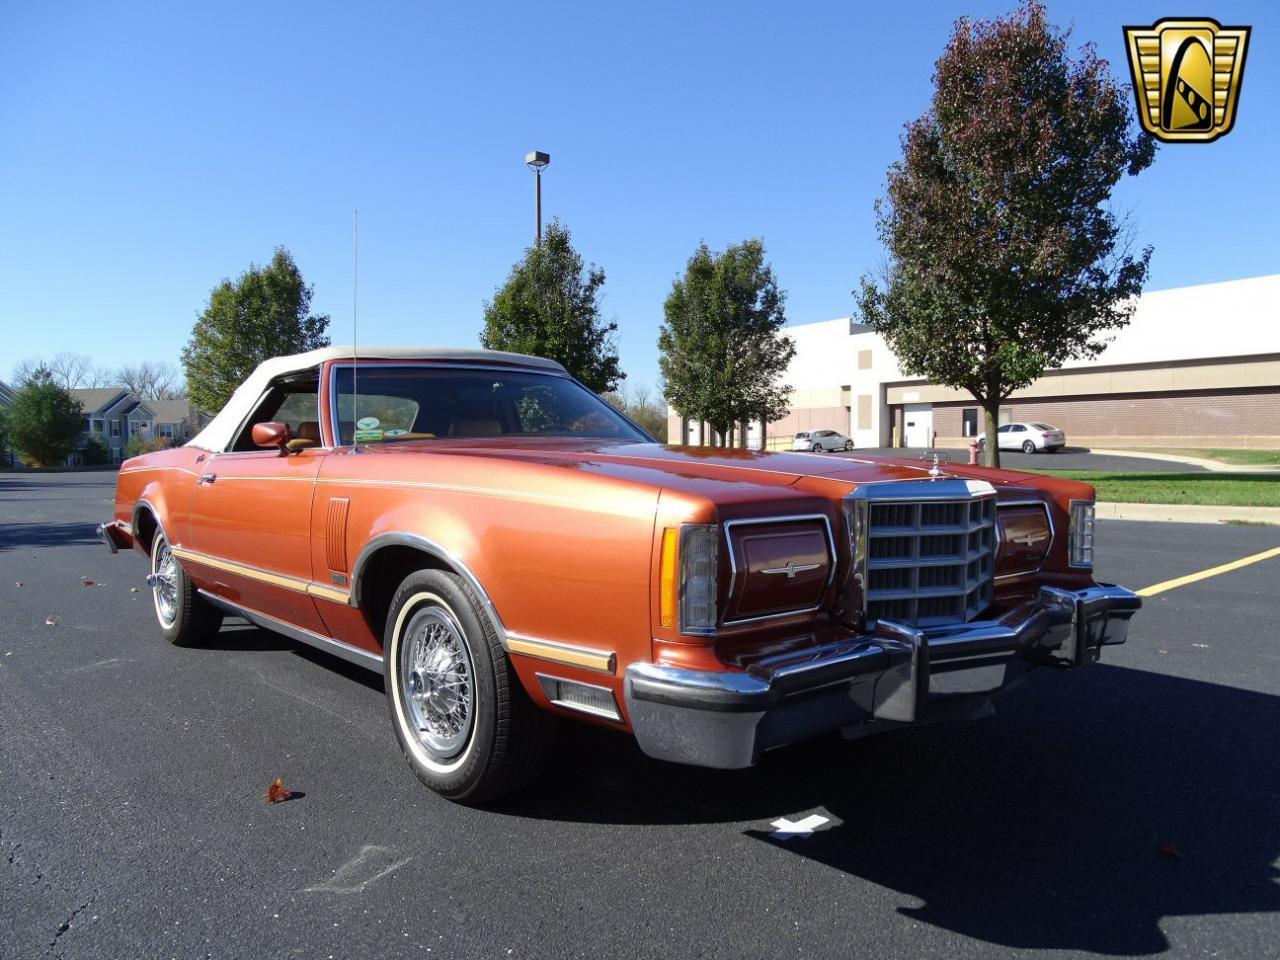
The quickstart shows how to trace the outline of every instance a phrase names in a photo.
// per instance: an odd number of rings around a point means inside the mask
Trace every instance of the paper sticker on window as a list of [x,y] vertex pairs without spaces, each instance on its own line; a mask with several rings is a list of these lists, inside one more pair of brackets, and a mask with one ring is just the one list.
[[356,427],[360,430],[376,430],[380,425],[380,420],[376,417],[365,417],[357,420]]
[[408,431],[402,428],[393,428],[385,431],[385,437],[399,437],[405,435]]
[[374,429],[355,430],[354,438],[355,442],[371,442],[383,439],[383,431]]

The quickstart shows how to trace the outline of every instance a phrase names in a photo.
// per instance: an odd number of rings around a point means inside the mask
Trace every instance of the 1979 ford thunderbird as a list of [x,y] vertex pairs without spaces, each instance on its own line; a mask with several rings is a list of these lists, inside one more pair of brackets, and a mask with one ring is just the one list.
[[1084,666],[1124,638],[1140,598],[1092,579],[1094,490],[1085,484],[1025,474],[909,461],[662,446],[552,362],[513,354],[449,349],[368,349],[354,362],[350,350],[331,348],[264,362],[191,443],[130,459],[120,470],[114,516],[100,531],[111,550],[132,546],[148,557],[156,617],[164,637],[176,645],[199,644],[231,614],[383,673],[393,727],[410,767],[427,786],[454,800],[479,803],[516,789],[539,772],[556,717],[576,718],[630,732],[651,757],[718,768],[749,767],[763,751],[837,729],[851,736],[909,723],[976,714],[1027,668]]

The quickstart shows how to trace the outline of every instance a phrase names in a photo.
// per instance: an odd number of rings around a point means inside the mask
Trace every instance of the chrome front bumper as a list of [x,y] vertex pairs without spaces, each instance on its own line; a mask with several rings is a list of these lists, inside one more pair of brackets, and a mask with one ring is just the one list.
[[[655,758],[708,767],[738,768],[752,765],[764,750],[869,721],[911,723],[944,717],[959,704],[981,703],[1009,685],[1009,668],[1036,665],[1080,666],[1098,659],[1103,646],[1124,643],[1131,616],[1141,607],[1141,599],[1129,590],[1107,584],[1074,591],[1043,586],[1037,599],[998,618],[943,627],[922,628],[881,620],[872,632],[758,661],[740,672],[698,671],[647,663],[633,664],[626,671],[624,689],[630,721],[642,751]],[[971,682],[994,669],[1001,675],[993,688],[974,692]]]

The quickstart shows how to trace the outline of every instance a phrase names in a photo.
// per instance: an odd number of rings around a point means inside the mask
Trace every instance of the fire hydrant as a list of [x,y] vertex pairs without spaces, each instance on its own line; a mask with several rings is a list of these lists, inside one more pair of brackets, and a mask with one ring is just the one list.
[[969,446],[969,465],[978,465],[980,448],[976,438]]

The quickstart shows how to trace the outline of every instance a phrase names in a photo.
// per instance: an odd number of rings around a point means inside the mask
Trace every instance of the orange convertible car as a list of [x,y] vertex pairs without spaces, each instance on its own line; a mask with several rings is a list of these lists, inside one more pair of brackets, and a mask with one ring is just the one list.
[[155,611],[161,631],[174,645],[199,644],[231,614],[383,673],[393,727],[411,768],[432,790],[474,804],[517,789],[540,770],[557,716],[628,731],[655,758],[721,768],[747,767],[768,749],[837,729],[849,735],[985,710],[990,697],[1035,665],[1080,666],[1098,658],[1102,646],[1123,642],[1139,597],[1092,580],[1094,491],[1088,485],[1027,474],[895,460],[662,446],[551,361],[503,353],[439,349],[330,349],[267,361],[252,374],[205,429],[187,445],[130,459],[120,470],[114,516],[100,531],[111,550],[132,545],[149,558]]

